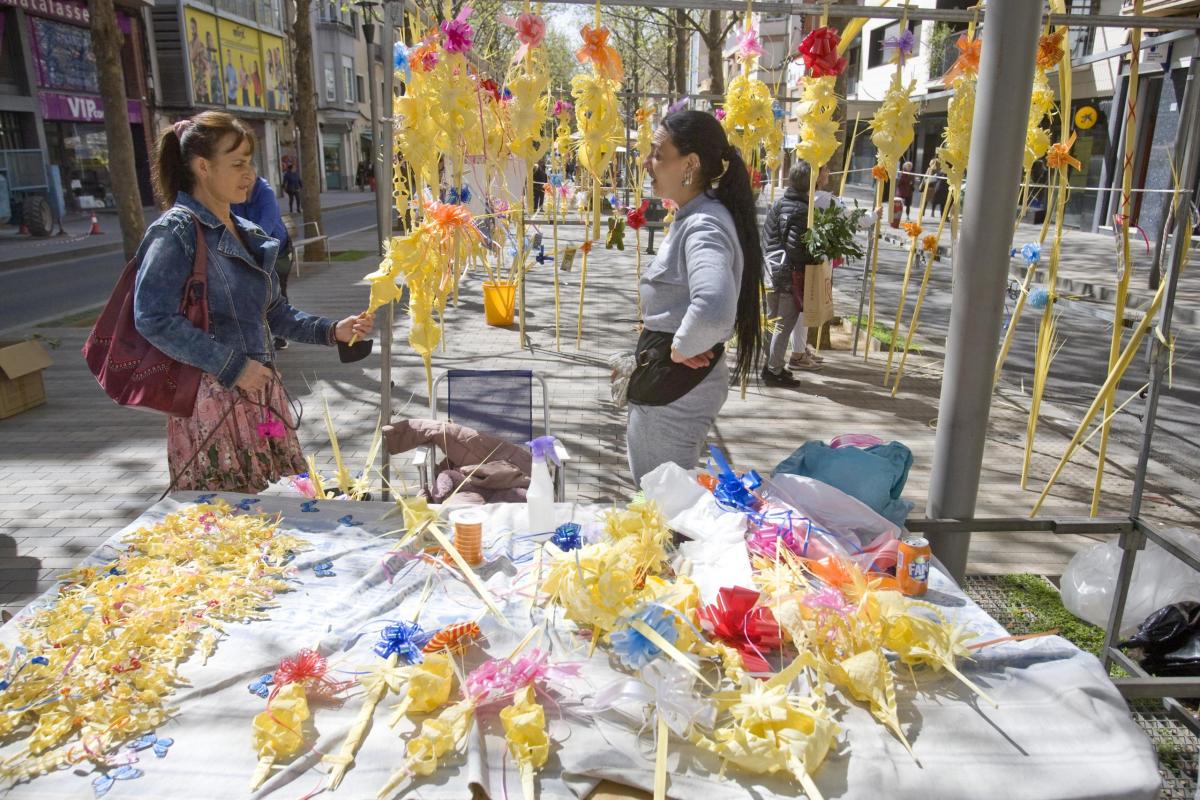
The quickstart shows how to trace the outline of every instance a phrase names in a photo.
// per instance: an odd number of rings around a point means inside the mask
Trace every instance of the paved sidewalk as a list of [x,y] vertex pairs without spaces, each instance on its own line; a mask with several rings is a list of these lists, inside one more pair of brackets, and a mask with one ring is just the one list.
[[[0,579],[0,605],[14,611],[154,501],[166,485],[164,419],[119,408],[103,397],[79,355],[86,328],[39,329],[39,333],[62,340],[45,375],[49,402],[0,423]],[[590,257],[582,347],[574,347],[580,261],[562,277],[562,348],[554,348],[552,270],[541,266],[530,275],[528,324],[534,350],[521,350],[516,330],[486,327],[477,277],[465,278],[458,307],[449,309],[445,346],[434,356],[435,373],[452,367],[533,368],[549,378],[553,428],[569,448],[568,494],[583,501],[616,502],[634,492],[625,462],[624,415],[610,404],[606,356],[635,342],[636,302],[633,235],[626,251],[595,249]],[[928,487],[941,371],[941,352],[931,335],[922,354],[911,357],[903,390],[895,400],[881,386],[882,359],[876,354],[868,365],[844,352],[829,352],[822,373],[804,373],[801,392],[751,386],[744,398],[732,393],[711,437],[739,467],[767,471],[802,442],[848,432],[867,432],[908,444],[916,458],[905,495],[922,515]],[[331,350],[295,344],[281,354],[280,365],[290,390],[305,406],[300,441],[328,470],[333,465],[322,418],[322,398],[328,401],[347,462],[357,471],[376,425],[380,373],[378,355],[356,365],[341,365]],[[1025,417],[1009,384],[993,404],[977,514],[1027,514],[1036,495],[1017,486]],[[972,542],[970,570],[987,573],[1029,570],[1056,575],[1087,538],[1026,535],[1008,537],[977,535]],[[360,277],[375,267],[370,258],[358,262],[308,265],[290,287],[294,303],[305,310],[335,316],[361,310],[368,292]],[[1153,462],[1146,512],[1151,521],[1197,526],[1200,516],[1190,504],[1200,487]],[[407,345],[403,316],[397,326],[394,373],[397,416],[425,416],[427,404],[424,370]],[[1047,515],[1086,515],[1092,476],[1091,459],[1068,469],[1043,513]],[[1127,506],[1134,452],[1116,442],[1112,448],[1104,514],[1122,514]],[[1044,478],[1066,441],[1063,426],[1046,423],[1039,438],[1033,471]],[[369,232],[343,237],[342,247],[373,251],[375,237]],[[398,475],[411,486],[416,475],[402,466]],[[838,307],[849,310],[857,300],[842,294]],[[565,231],[566,240],[579,244],[580,231]],[[892,270],[900,257],[889,250]],[[549,248],[551,229],[542,227]]]
[[[1061,296],[1111,308],[1116,294],[1118,237],[1112,232],[1093,233],[1065,228],[1056,283]],[[1200,248],[1193,246],[1180,281],[1172,325],[1188,328],[1200,328]],[[1131,230],[1131,255],[1135,269],[1130,279],[1128,307],[1131,318],[1149,305],[1155,292],[1148,289],[1154,242],[1146,242],[1136,230]],[[1022,222],[1017,227],[1012,246],[1019,250],[1025,243],[1039,242],[1043,227]],[[1040,265],[1035,274],[1033,285],[1045,285],[1054,231],[1051,226],[1047,232]],[[873,192],[862,186],[847,186],[847,196],[865,203],[873,202]],[[1018,282],[1024,280],[1026,265],[1020,257],[1013,257],[1009,275]],[[907,243],[906,233],[885,224],[882,233],[896,243]],[[925,233],[936,233],[939,218],[927,213],[920,222]],[[951,237],[948,224],[941,237],[942,253],[949,253]],[[1170,255],[1169,248],[1164,254],[1164,270]]]
[[[90,235],[91,223],[90,213],[71,214],[64,222],[65,235],[40,238],[19,234],[17,227],[9,225],[0,227],[0,270],[36,264],[70,259],[81,256],[122,250],[122,241],[119,223],[114,209],[104,209],[96,212],[101,234]],[[374,204],[374,194],[354,191],[335,191],[321,194],[321,206],[324,211],[356,205]],[[144,208],[146,224],[151,224],[162,213],[156,207]],[[284,215],[299,218],[298,214],[290,215],[285,211]],[[282,207],[286,209],[286,199],[282,199]]]

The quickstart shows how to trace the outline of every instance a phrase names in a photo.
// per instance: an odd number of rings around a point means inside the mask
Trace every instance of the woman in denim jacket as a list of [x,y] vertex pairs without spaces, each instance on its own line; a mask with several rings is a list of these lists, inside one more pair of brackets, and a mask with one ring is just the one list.
[[[178,123],[161,134],[152,171],[159,199],[168,209],[148,230],[138,250],[139,268],[134,295],[134,318],[137,329],[153,345],[172,358],[204,371],[192,417],[168,420],[168,460],[174,488],[258,492],[283,475],[306,471],[283,385],[274,369],[273,337],[329,346],[371,333],[374,321],[370,315],[350,316],[338,322],[294,309],[282,298],[274,267],[280,243],[250,221],[231,215],[230,205],[244,201],[255,177],[251,160],[255,143],[253,133],[240,121],[226,113],[209,111]],[[191,274],[198,232],[204,236],[208,252],[207,271],[209,331],[201,331],[180,313],[182,291]]]

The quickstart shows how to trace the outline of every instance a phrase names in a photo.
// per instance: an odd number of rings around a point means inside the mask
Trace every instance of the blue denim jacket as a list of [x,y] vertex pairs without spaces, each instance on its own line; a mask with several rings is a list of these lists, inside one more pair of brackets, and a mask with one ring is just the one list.
[[[333,346],[335,321],[293,309],[282,297],[274,267],[280,243],[248,220],[234,216],[242,241],[225,227],[207,208],[185,192],[180,192],[174,205],[149,227],[136,255],[139,265],[134,294],[134,326],[150,343],[169,356],[213,375],[225,387],[233,387],[250,357],[267,365],[274,361],[273,336],[306,343]],[[208,249],[207,282],[209,329],[207,333],[195,328],[180,312],[182,291],[192,271],[197,236],[193,214],[199,218]]]

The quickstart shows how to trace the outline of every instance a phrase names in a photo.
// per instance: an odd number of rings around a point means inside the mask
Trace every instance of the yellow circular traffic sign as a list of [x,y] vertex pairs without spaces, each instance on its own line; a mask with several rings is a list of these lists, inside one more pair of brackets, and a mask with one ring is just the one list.
[[1076,128],[1083,130],[1087,130],[1093,127],[1098,120],[1099,115],[1097,109],[1089,105],[1080,107],[1076,112],[1074,116],[1074,123]]

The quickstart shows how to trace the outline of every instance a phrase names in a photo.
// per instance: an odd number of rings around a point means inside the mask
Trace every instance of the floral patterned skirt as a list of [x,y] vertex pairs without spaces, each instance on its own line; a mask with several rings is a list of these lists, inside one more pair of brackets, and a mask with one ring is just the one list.
[[276,380],[268,390],[268,404],[285,423],[271,425],[270,436],[260,434],[260,424],[270,420],[267,410],[247,400],[239,391],[223,388],[212,375],[205,374],[201,380],[193,414],[190,418],[170,417],[167,426],[168,464],[176,490],[197,490],[257,493],[282,476],[303,473],[307,468],[295,431],[290,428],[294,423],[282,384]]

